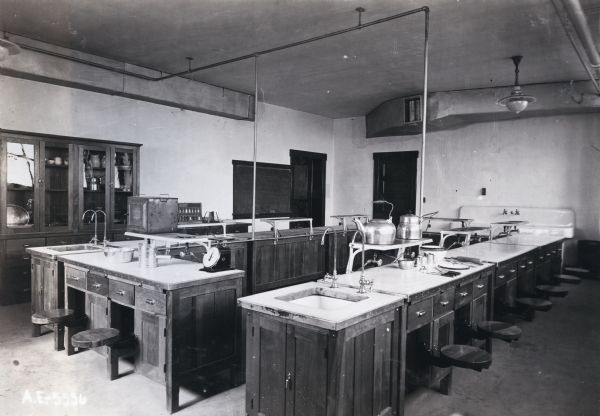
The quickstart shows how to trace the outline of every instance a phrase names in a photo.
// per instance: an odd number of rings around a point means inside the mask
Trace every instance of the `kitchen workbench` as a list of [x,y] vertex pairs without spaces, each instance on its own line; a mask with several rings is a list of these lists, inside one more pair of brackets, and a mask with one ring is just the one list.
[[[198,263],[173,259],[168,262],[160,262],[159,267],[141,269],[136,262],[117,264],[109,263],[102,252],[57,255],[58,261],[64,263],[65,295],[65,307],[87,317],[89,328],[103,328],[112,327],[118,329],[123,337],[131,337],[136,340],[135,371],[166,385],[167,410],[174,412],[179,409],[179,388],[186,378],[200,374],[212,374],[226,369],[230,370],[232,384],[237,385],[243,381],[243,363],[241,351],[241,324],[237,300],[242,294],[243,271],[233,270],[211,273],[200,271]],[[76,330],[67,327],[68,353],[73,353],[70,340]]]

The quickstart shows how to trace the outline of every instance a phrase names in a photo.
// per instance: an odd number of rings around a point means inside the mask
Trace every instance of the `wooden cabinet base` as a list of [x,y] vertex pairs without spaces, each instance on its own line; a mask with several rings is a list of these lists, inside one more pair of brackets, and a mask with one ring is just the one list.
[[246,411],[248,415],[278,415],[309,414],[314,416],[353,415],[388,415],[402,413],[403,389],[403,361],[404,351],[399,329],[405,325],[400,309],[395,309],[337,332],[300,324],[257,312],[246,311],[247,368],[246,373]]

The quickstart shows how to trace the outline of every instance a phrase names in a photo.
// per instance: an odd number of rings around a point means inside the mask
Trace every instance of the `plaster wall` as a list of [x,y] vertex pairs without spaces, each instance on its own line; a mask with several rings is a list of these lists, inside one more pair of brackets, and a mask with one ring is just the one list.
[[[427,137],[425,168],[424,212],[440,210],[440,216],[456,216],[461,205],[504,205],[508,208],[519,206],[527,207],[572,208],[576,215],[576,237],[580,239],[600,239],[600,188],[597,183],[600,176],[600,118],[596,113],[547,117],[543,117],[474,124],[454,130],[429,133]],[[365,139],[364,118],[334,120],[334,143],[336,158],[334,178],[336,185],[334,211],[346,212],[355,211],[371,213],[373,159],[372,152],[383,152],[420,150],[420,136],[412,136]],[[481,196],[482,187],[487,188],[487,196]]]
[[[136,100],[15,78],[0,76],[1,105],[0,110],[0,128],[51,134],[141,143],[141,193],[148,195],[166,193],[179,198],[181,202],[202,202],[204,211],[215,210],[224,218],[232,218],[232,159],[253,160],[253,123],[193,112]],[[333,172],[333,121],[330,119],[266,104],[259,104],[257,161],[263,162],[289,164],[289,149],[328,153],[328,173]],[[327,180],[327,219],[330,215],[332,182]]]

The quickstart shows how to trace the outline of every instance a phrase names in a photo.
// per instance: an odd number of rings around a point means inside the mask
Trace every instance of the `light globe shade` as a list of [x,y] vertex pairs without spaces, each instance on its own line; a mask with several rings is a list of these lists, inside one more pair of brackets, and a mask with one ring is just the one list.
[[526,109],[529,103],[528,101],[519,99],[515,99],[513,100],[508,100],[505,105],[512,112],[517,114]]

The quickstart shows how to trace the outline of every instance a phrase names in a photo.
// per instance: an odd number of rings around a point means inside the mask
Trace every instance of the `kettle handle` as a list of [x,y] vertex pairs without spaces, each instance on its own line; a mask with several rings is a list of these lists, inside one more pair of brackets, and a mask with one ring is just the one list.
[[391,205],[391,208],[389,213],[388,216],[390,219],[392,216],[392,214],[394,207],[393,203],[389,202],[385,200],[376,200],[372,202],[374,203],[373,204],[385,203]]

